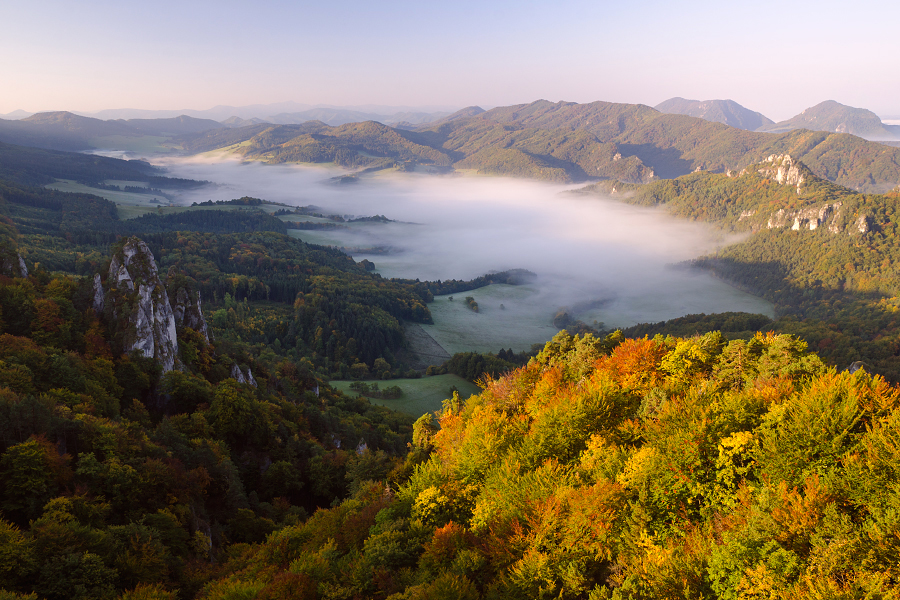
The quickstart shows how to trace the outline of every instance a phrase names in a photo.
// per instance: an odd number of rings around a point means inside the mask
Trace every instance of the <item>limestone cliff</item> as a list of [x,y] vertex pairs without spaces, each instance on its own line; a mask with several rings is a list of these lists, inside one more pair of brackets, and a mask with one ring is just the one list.
[[22,256],[16,252],[8,253],[4,253],[0,252],[0,274],[12,277],[28,277],[28,271]]
[[0,223],[0,275],[4,275],[10,277],[28,277],[28,271],[23,258],[19,252],[14,234],[7,232],[4,227]]
[[[869,230],[869,218],[863,214],[847,214],[847,207],[840,201],[813,204],[810,198],[810,204],[797,209],[782,208],[765,216],[765,210],[759,218],[764,219],[767,229],[788,228],[797,231],[805,230],[814,231],[822,227],[834,235],[843,232],[866,234]],[[738,174],[731,171],[726,172],[729,177],[742,176],[754,172],[781,185],[795,187],[797,195],[803,196],[808,182],[815,182],[816,177],[803,163],[794,159],[788,154],[768,156],[763,163],[747,167]],[[739,221],[753,217],[758,211],[746,211],[741,213]]]
[[97,292],[99,281],[95,278],[94,306],[101,309],[113,321],[116,337],[125,352],[138,350],[145,356],[158,360],[165,372],[175,369],[178,352],[175,317],[165,288],[159,277],[156,262],[148,246],[137,237],[128,238],[112,259],[106,284],[107,290],[105,296]]
[[167,277],[166,286],[173,311],[177,327],[188,327],[202,334],[208,343],[211,340],[206,320],[203,314],[200,293],[194,281],[186,276],[176,273],[173,269]]
[[783,185],[787,185],[796,186],[797,194],[802,194],[802,186],[808,178],[809,170],[803,163],[796,161],[788,154],[781,155],[770,155],[757,171],[765,177],[772,179]]
[[236,363],[232,365],[231,373],[231,377],[240,383],[244,384],[248,384],[255,388],[259,386],[258,385],[249,367],[247,368],[246,377],[240,367]]

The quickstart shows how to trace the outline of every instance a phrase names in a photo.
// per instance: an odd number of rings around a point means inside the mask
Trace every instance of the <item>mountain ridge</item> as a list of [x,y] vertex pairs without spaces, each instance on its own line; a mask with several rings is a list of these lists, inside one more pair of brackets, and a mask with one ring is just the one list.
[[758,112],[748,109],[732,100],[690,100],[679,97],[673,97],[653,107],[658,111],[670,114],[679,114],[701,118],[708,121],[717,122],[741,129],[753,131],[765,126],[775,124],[772,120]]

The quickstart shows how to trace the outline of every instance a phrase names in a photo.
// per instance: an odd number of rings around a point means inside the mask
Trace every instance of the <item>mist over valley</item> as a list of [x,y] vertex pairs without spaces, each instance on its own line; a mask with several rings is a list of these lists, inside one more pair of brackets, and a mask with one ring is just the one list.
[[[642,208],[607,199],[568,194],[573,186],[503,178],[419,175],[391,172],[340,183],[347,170],[309,166],[271,165],[233,160],[167,159],[161,162],[174,177],[213,181],[214,185],[179,193],[179,205],[251,196],[292,206],[313,206],[323,214],[350,218],[382,215],[392,222],[343,222],[330,229],[289,231],[306,242],[344,247],[356,260],[369,259],[381,276],[423,280],[472,279],[487,273],[516,269],[531,270],[538,278],[524,286],[498,286],[457,295],[456,305],[441,295],[430,305],[436,324],[424,327],[451,353],[464,350],[495,351],[507,346],[521,351],[556,334],[552,319],[561,308],[590,325],[596,320],[609,328],[666,320],[688,314],[739,311],[773,315],[772,304],[738,290],[703,271],[676,265],[710,252],[730,240],[712,226],[676,219],[659,209]],[[477,298],[480,313],[466,310],[461,300],[466,294]],[[313,216],[285,215],[284,220],[317,222]]]

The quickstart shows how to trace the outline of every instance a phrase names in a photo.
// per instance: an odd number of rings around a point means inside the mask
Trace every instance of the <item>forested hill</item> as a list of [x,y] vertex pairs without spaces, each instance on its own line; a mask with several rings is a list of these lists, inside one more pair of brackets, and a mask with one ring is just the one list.
[[759,335],[751,340],[727,342],[715,333],[694,339],[662,338],[637,340],[574,338],[561,333],[526,367],[492,382],[468,401],[448,400],[436,424],[429,414],[416,422],[405,475],[386,487],[380,480],[359,486],[354,496],[300,524],[288,526],[224,564],[221,578],[206,585],[205,599],[250,598],[530,599],[683,598],[890,598],[898,592],[897,553],[900,524],[896,518],[900,392],[864,371],[835,373],[790,336]]
[[[128,296],[109,310],[96,312],[99,281],[109,284],[122,272],[112,272],[109,255],[93,279],[50,274],[34,264],[30,276],[7,272],[0,279],[0,598],[110,600],[131,589],[128,598],[192,598],[217,573],[220,560],[242,544],[262,541],[269,532],[304,520],[316,509],[343,498],[362,481],[383,476],[402,461],[411,432],[412,418],[331,391],[314,361],[317,340],[333,349],[332,330],[323,339],[322,328],[341,319],[341,332],[349,331],[344,309],[362,320],[390,318],[373,306],[347,306],[330,290],[321,299],[313,283],[299,306],[278,311],[269,306],[267,320],[246,299],[260,280],[236,274],[226,278],[214,269],[217,261],[256,265],[265,238],[229,239],[198,234],[177,236],[174,262],[161,264],[163,281],[142,280],[133,282],[165,301],[139,318],[156,321],[193,298],[216,299],[215,285],[224,286],[224,303],[204,302],[212,338],[183,322],[177,323],[176,368],[163,374],[161,363],[122,342],[146,330],[146,322],[122,326],[138,299]],[[313,271],[325,281],[332,275],[313,250],[300,258],[295,248],[281,252],[292,257],[289,271]],[[347,361],[367,351],[362,343],[342,350]],[[139,262],[156,278],[152,256],[142,255]],[[278,336],[279,344],[266,348],[267,336]],[[269,264],[257,273],[279,271],[277,264]],[[121,257],[121,242],[110,253]],[[205,270],[192,269],[185,256]]]
[[29,186],[42,185],[60,179],[68,179],[90,185],[104,182],[106,180],[121,180],[135,182],[145,182],[155,187],[183,189],[205,185],[209,182],[165,177],[164,171],[143,160],[124,160],[95,155],[52,150],[9,144],[0,142],[0,180],[17,184]]
[[220,128],[224,126],[214,120],[193,118],[185,115],[173,118],[160,119],[105,120],[77,115],[66,111],[54,111],[35,114],[22,120],[8,120],[0,119],[0,141],[20,145],[67,151],[79,151],[99,147],[95,142],[98,138],[118,137],[133,138],[147,135],[165,137],[186,133]]
[[802,161],[817,175],[853,189],[868,191],[886,191],[900,183],[900,149],[889,147],[849,135],[800,130],[778,135],[750,132],[682,115],[663,114],[646,106],[600,102],[585,104],[538,101],[527,105],[496,108],[474,118],[517,127],[557,130],[583,130],[595,136],[600,143],[617,143],[623,157],[636,156],[660,177],[668,178],[688,173],[699,168],[710,171],[738,170],[771,154],[789,154]]
[[662,113],[647,106],[598,102],[587,104],[539,101],[531,104],[497,108],[487,111],[468,109],[412,131],[396,129],[375,122],[355,123],[333,128],[317,121],[300,125],[262,125],[179,136],[178,140],[188,151],[199,152],[226,147],[245,156],[275,162],[332,162],[349,167],[411,167],[418,165],[434,169],[454,168],[487,174],[524,177],[553,181],[580,181],[597,178],[644,184],[656,178],[672,178],[701,169],[716,172],[741,169],[772,154],[789,154],[802,161],[818,176],[859,191],[883,192],[900,184],[900,150],[845,134],[799,130],[781,134],[756,133],[684,115]]

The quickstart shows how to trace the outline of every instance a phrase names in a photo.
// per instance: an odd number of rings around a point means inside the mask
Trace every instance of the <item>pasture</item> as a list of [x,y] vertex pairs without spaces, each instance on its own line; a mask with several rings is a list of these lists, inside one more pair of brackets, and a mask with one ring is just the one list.
[[[456,294],[438,296],[428,305],[435,324],[420,326],[451,355],[460,352],[471,351],[496,353],[502,348],[511,348],[516,351],[529,350],[533,344],[546,342],[559,331],[552,323],[554,313],[539,299],[540,293],[536,287],[496,284]],[[479,313],[468,308],[464,300],[466,296],[472,296],[479,305]]]
[[[459,395],[463,399],[480,392],[480,388],[474,384],[462,378],[452,374],[447,374],[415,379],[399,379],[378,381],[379,387],[383,389],[392,386],[399,386],[404,394],[398,399],[383,399],[369,398],[373,404],[379,405],[418,417],[427,413],[432,413],[441,409],[443,401],[450,398],[452,394],[450,388],[454,385],[459,391]],[[350,389],[351,381],[329,381],[330,386],[352,396],[357,396],[357,392]]]

